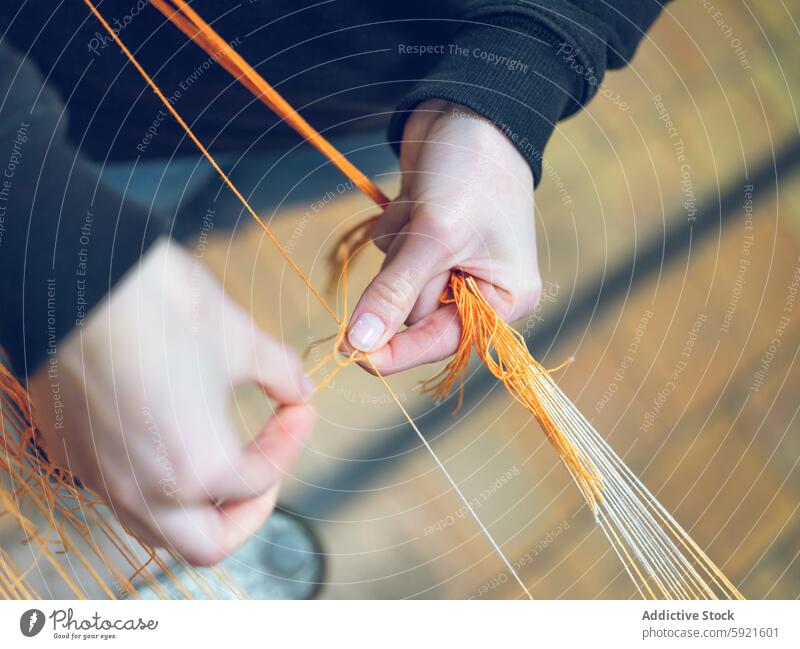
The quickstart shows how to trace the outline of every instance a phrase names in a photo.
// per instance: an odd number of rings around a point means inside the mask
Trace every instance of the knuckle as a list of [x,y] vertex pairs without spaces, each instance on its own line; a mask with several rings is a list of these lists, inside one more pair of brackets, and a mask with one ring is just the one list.
[[413,306],[414,287],[409,272],[384,272],[375,282],[372,288],[374,296],[379,304],[380,311],[389,318],[394,320],[410,312]]
[[427,204],[423,204],[414,212],[414,218],[415,232],[439,242],[445,241],[451,239],[455,233],[465,226],[463,217],[448,209],[436,209]]
[[513,319],[526,316],[533,312],[540,302],[542,293],[542,284],[541,279],[537,276],[523,286],[519,292],[512,310],[513,314]]
[[134,481],[109,474],[105,479],[105,488],[106,496],[113,505],[129,512],[137,512],[144,509],[146,502],[136,483]]
[[437,207],[422,204],[413,215],[413,226],[409,234],[436,244],[424,246],[427,254],[432,256],[435,261],[449,263],[463,256],[471,241],[484,237],[488,234],[478,226],[474,211],[476,202],[471,198],[469,188],[465,188],[459,197],[455,198],[453,205]]
[[479,121],[476,128],[472,130],[472,136],[470,139],[470,147],[473,154],[494,158],[498,156],[502,150],[499,145],[501,141],[499,132],[491,123],[483,121]]
[[542,293],[542,284],[541,280],[537,275],[531,282],[526,291],[523,298],[530,310],[536,309],[541,299]]
[[279,343],[277,346],[279,350],[279,357],[284,369],[288,376],[297,377],[302,374],[302,365],[300,360],[292,348],[285,344]]
[[292,348],[264,333],[256,346],[255,353],[250,359],[256,373],[266,379],[273,378],[298,377],[302,372],[302,363]]
[[221,562],[229,555],[229,551],[220,543],[221,539],[211,539],[207,538],[199,543],[186,544],[182,547],[176,542],[175,549],[191,564],[195,566],[212,566]]

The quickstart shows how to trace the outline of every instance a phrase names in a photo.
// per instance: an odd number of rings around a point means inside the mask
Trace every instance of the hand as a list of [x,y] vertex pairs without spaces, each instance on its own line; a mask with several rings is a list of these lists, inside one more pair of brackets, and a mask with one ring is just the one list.
[[[247,313],[232,302],[218,282],[176,243],[158,241],[143,259],[89,315],[81,331],[75,330],[59,344],[54,366],[49,360],[31,379],[29,386],[49,455],[108,501],[119,519],[149,545],[171,547],[193,564],[208,565],[218,562],[260,527],[274,507],[281,475],[301,449],[313,423],[312,411],[302,402],[309,391],[297,357],[258,328]],[[242,446],[227,413],[233,386],[255,381],[278,404],[275,413],[250,445]],[[64,408],[59,412],[53,407],[56,392]]]
[[[366,352],[381,373],[388,374],[448,357],[456,350],[461,331],[455,305],[442,305],[438,300],[448,284],[451,269],[459,269],[475,277],[485,297],[504,320],[511,321],[532,313],[542,292],[536,252],[532,174],[528,164],[506,136],[490,122],[462,107],[438,100],[422,103],[406,123],[400,157],[402,180],[400,195],[386,207],[374,231],[372,240],[387,254],[382,269],[366,289],[353,313],[347,334],[350,346]],[[399,331],[404,322],[409,328]]]

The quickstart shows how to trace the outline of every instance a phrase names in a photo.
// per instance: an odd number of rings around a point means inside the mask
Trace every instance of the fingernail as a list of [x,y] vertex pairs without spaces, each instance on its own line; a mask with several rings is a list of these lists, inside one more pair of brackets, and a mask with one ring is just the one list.
[[309,377],[304,377],[301,384],[301,387],[304,395],[307,396],[311,395],[315,390],[316,387],[313,381]]
[[385,329],[383,322],[375,315],[371,313],[365,313],[360,315],[350,327],[348,331],[348,339],[351,345],[360,351],[367,352],[371,351],[374,346],[383,334]]

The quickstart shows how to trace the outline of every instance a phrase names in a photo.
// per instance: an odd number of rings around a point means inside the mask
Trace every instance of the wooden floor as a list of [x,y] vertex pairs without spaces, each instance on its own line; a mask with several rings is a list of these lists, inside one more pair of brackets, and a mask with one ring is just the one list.
[[[733,213],[719,214],[711,232],[597,309],[586,326],[558,338],[543,360],[553,365],[573,354],[577,360],[560,375],[560,384],[652,490],[751,599],[800,595],[800,469],[800,424],[798,420],[800,314],[783,309],[800,267],[800,173],[793,173],[760,192],[750,215],[745,181]],[[611,74],[606,84],[628,104],[627,110],[600,96],[585,114],[561,124],[548,151],[545,176],[537,196],[540,252],[547,297],[533,330],[551,322],[586,287],[673,226],[687,224],[725,187],[750,174],[798,136],[797,106],[800,69],[787,63],[797,58],[797,31],[786,13],[773,4],[718,3],[731,32],[717,26],[696,2],[671,4],[628,70]],[[635,593],[535,422],[503,392],[495,389],[479,404],[433,432],[435,448],[538,598],[626,598]],[[521,594],[426,452],[420,446],[382,465],[378,478],[340,496],[342,505],[316,524],[329,557],[326,597],[516,598]],[[359,469],[364,449],[389,436],[402,420],[378,381],[349,368],[315,402],[320,418],[315,435],[285,490],[285,502],[324,496],[321,477]],[[252,229],[232,242],[218,239],[210,255],[212,266],[268,329],[299,348],[334,329],[258,233]],[[320,282],[326,277],[321,261],[337,231],[371,213],[369,203],[358,195],[337,193],[337,198],[309,219],[310,204],[291,205],[272,221],[275,231]],[[415,413],[435,406],[414,387],[432,368],[393,378],[391,384]],[[353,276],[365,280],[380,262],[376,253]],[[689,359],[673,379],[682,348],[694,340]],[[247,395],[240,401],[254,423],[259,409]],[[391,191],[398,181],[389,173],[381,181]],[[748,70],[737,56],[736,43],[746,53]],[[776,336],[781,348],[765,362]],[[672,119],[678,132],[671,136],[665,120]]]

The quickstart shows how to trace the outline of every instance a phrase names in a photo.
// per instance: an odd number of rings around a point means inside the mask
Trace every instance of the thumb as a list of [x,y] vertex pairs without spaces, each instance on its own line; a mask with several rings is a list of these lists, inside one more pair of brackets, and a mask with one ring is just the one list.
[[423,289],[429,281],[447,269],[450,253],[445,245],[439,239],[426,234],[419,228],[414,228],[413,220],[410,228],[396,235],[400,240],[393,245],[397,250],[365,290],[353,313],[347,334],[349,345],[363,352],[369,352],[380,348],[388,342],[406,321]]
[[226,471],[210,484],[208,490],[215,499],[220,501],[248,499],[265,493],[269,488],[280,480],[303,449],[314,422],[314,412],[306,405],[284,405],[279,408],[253,441],[243,448],[239,458],[234,463],[233,469]]

